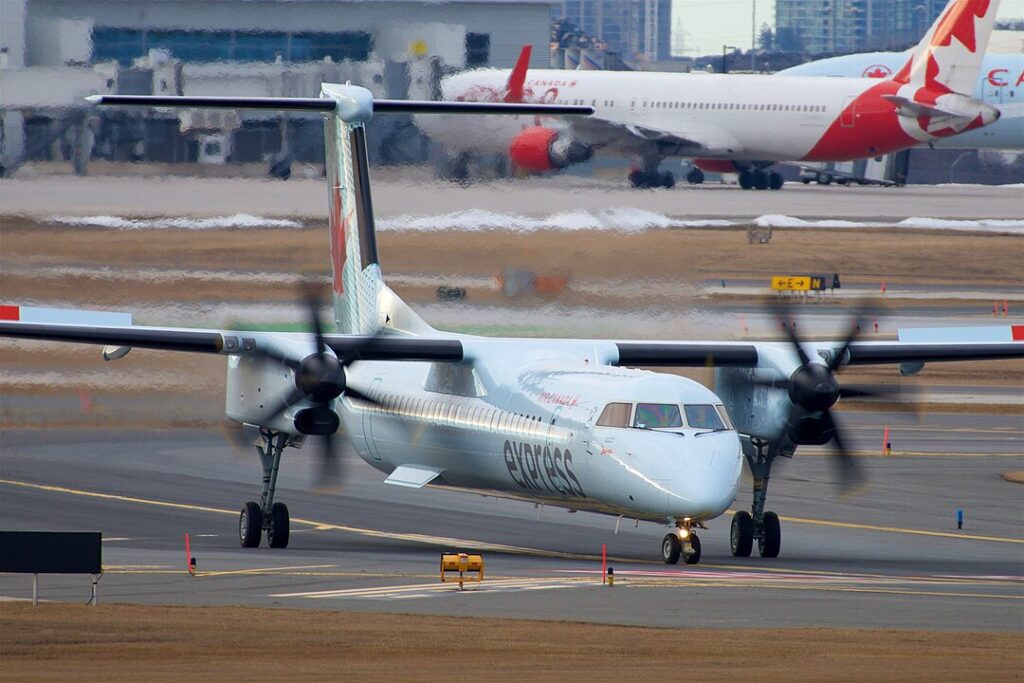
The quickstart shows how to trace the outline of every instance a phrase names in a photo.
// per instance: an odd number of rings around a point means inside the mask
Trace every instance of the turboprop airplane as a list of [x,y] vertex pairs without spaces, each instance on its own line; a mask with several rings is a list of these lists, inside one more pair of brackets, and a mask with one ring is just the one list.
[[476,101],[532,101],[593,106],[595,116],[569,122],[552,122],[533,117],[491,120],[471,128],[447,117],[417,117],[417,126],[457,155],[476,151],[507,154],[515,166],[534,173],[558,169],[589,159],[597,149],[607,149],[641,158],[642,167],[629,175],[635,187],[673,187],[675,178],[657,169],[665,157],[678,156],[697,160],[686,179],[692,183],[702,183],[704,170],[738,173],[743,189],[780,189],[784,183],[780,173],[764,171],[776,162],[821,161],[838,162],[880,156],[988,126],[999,118],[1001,109],[972,96],[998,8],[998,0],[952,0],[897,73],[885,79],[765,75],[722,75],[640,72],[528,70],[522,58],[515,70],[477,70],[451,76],[441,84],[445,99]]
[[[313,333],[244,332],[238,330],[0,322],[0,336],[104,345],[104,358],[117,359],[134,348],[224,355],[227,362],[226,415],[258,432],[263,481],[261,500],[244,503],[239,518],[239,541],[244,548],[259,546],[264,533],[271,548],[289,545],[289,512],[274,496],[284,450],[322,438],[326,482],[338,472],[333,437],[340,427],[361,458],[387,475],[386,483],[409,487],[438,486],[668,524],[661,551],[666,563],[698,563],[702,547],[696,529],[725,512],[736,497],[744,460],[754,476],[753,507],[733,516],[730,538],[733,555],[750,556],[755,539],[762,557],[777,557],[781,546],[779,516],[765,509],[770,472],[775,458],[791,456],[799,445],[832,443],[847,486],[862,478],[831,408],[844,396],[872,395],[869,389],[840,385],[835,374],[848,364],[903,363],[912,372],[933,361],[1024,357],[1024,343],[942,343],[856,342],[854,329],[839,341],[804,343],[791,332],[788,342],[643,341],[488,338],[448,333],[431,327],[386,285],[377,248],[364,129],[374,112],[399,111],[562,115],[591,113],[587,106],[374,101],[369,91],[353,85],[322,84],[319,99],[95,96],[95,104],[275,109],[321,112],[324,118],[335,332],[322,331],[313,294],[306,294]],[[715,366],[718,394],[691,379],[639,369],[646,366]]]

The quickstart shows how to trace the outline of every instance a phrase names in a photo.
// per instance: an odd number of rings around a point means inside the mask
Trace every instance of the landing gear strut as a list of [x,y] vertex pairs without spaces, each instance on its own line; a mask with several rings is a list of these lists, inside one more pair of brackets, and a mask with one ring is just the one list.
[[284,548],[288,545],[290,526],[288,510],[284,504],[273,500],[281,457],[290,437],[284,433],[261,429],[260,434],[263,445],[257,446],[263,468],[263,485],[260,503],[249,501],[242,508],[239,520],[239,536],[241,547],[259,547],[262,534],[265,529],[269,547]]
[[737,557],[750,557],[754,539],[758,546],[759,554],[766,558],[774,558],[779,555],[781,544],[781,528],[778,515],[771,511],[764,511],[766,500],[771,467],[775,457],[780,454],[770,442],[761,439],[751,438],[749,447],[744,447],[743,452],[753,478],[753,500],[751,512],[741,511],[734,515],[730,532],[730,543],[732,554]]
[[701,556],[701,543],[699,537],[691,528],[691,520],[687,518],[677,522],[678,526],[677,531],[668,533],[663,539],[662,550],[663,559],[666,564],[677,564],[681,556],[686,564],[697,564]]

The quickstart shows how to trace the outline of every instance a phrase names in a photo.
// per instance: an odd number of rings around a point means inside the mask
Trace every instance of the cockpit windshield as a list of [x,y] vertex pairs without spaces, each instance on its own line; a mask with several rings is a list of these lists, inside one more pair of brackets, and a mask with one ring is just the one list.
[[695,405],[685,405],[684,408],[688,425],[692,428],[701,429],[725,430],[726,426],[724,425],[720,416],[713,405],[707,404],[699,404]]
[[678,404],[637,403],[633,426],[637,428],[646,429],[678,428],[682,426],[682,419]]
[[707,430],[734,430],[723,405],[702,404],[684,405],[665,403],[645,403],[613,402],[607,404],[596,421],[596,426],[601,427],[633,428],[642,429],[678,429],[686,427]]

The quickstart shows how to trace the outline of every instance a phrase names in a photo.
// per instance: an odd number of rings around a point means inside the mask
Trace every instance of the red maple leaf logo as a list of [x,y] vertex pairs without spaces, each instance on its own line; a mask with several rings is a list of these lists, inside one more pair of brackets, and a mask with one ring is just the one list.
[[984,17],[989,10],[990,0],[960,0],[950,8],[942,18],[936,29],[931,42],[931,46],[949,46],[954,35],[972,54],[976,51],[977,45],[975,27],[975,20]]
[[886,65],[872,65],[865,70],[862,76],[868,78],[884,78],[892,74],[891,70]]

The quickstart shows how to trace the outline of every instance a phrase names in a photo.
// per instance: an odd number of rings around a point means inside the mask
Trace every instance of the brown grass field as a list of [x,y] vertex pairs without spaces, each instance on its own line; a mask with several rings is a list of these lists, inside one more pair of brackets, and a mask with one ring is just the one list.
[[516,681],[605,681],[678,679],[709,681],[934,681],[945,680],[1004,681],[1024,680],[1024,636],[1020,634],[827,629],[729,630],[663,629],[556,622],[222,607],[166,607],[103,605],[96,607],[4,602],[0,608],[0,675],[4,681],[154,681],[323,680],[422,681],[453,680]]

